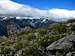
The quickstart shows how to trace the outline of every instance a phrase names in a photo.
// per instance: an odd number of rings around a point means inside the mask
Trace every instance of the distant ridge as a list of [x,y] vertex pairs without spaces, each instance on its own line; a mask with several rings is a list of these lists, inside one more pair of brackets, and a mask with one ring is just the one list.
[[[21,19],[16,19],[16,17],[0,17],[0,35],[2,36],[3,35],[7,35],[7,28],[5,27],[7,27],[6,23],[9,22],[14,22],[14,26],[15,24],[17,29],[18,30],[22,28],[24,29],[25,27],[38,28],[45,28],[49,26],[50,24],[57,23],[57,22],[51,20],[45,19],[39,19],[41,18],[37,19],[28,19],[30,18],[26,19],[23,19],[19,18]],[[3,20],[2,21],[2,19],[3,19]]]

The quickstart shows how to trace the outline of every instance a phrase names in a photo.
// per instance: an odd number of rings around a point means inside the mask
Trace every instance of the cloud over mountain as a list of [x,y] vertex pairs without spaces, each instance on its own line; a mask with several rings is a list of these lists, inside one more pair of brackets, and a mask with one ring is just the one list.
[[[48,17],[49,19],[53,18],[51,19],[55,20],[59,21],[58,20],[60,21],[63,20],[61,21],[66,20],[70,18],[75,18],[75,10],[59,9],[56,9],[56,8],[48,10],[43,10],[36,8],[34,8],[30,6],[21,4],[8,0],[0,0],[0,14],[11,16],[25,16],[23,17],[27,16],[38,17]],[[64,19],[65,18],[67,19]]]
[[49,13],[53,15],[51,16],[55,19],[53,20],[56,20],[59,21],[57,20],[61,21],[62,20],[63,21],[69,19],[75,18],[75,10],[71,10],[61,9],[53,9],[49,10]]

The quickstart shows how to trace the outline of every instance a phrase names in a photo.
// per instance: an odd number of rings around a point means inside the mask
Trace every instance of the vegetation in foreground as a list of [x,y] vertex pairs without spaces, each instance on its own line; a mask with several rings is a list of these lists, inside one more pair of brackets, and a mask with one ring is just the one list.
[[75,30],[75,25],[71,25],[73,24],[72,22],[70,26],[66,26],[68,25],[64,23],[61,23],[52,25],[51,26],[47,28],[43,28],[35,29],[30,28],[25,31],[18,33],[16,33],[15,37],[13,34],[13,37],[7,36],[8,37],[5,36],[1,37],[0,40],[0,54],[9,54],[9,56],[12,56],[17,54],[21,56],[46,56],[46,47],[50,45],[52,43],[68,35],[72,34]]

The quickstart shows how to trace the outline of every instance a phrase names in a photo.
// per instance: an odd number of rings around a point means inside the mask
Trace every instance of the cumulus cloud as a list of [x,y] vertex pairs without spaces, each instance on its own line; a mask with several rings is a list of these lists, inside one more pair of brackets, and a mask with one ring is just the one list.
[[[71,18],[75,18],[75,10],[71,10],[61,9],[56,9],[56,8],[48,10],[43,10],[36,8],[34,8],[30,6],[21,4],[8,0],[0,0],[0,14],[2,14],[10,16],[20,16],[27,17],[25,16],[38,17],[46,17],[44,18],[48,17],[50,19],[58,21],[63,21]],[[66,19],[65,20],[65,18],[66,18]]]
[[55,19],[52,20],[56,20],[59,21],[57,20],[61,21],[62,19],[62,21],[70,19],[75,18],[75,10],[71,10],[61,9],[52,9],[48,11],[50,12],[49,13],[53,16],[51,17]]
[[1,1],[9,1],[7,0],[0,0]]
[[[42,10],[35,8],[33,8],[29,6],[16,3],[8,0],[9,1],[3,0],[5,1],[0,1],[0,13],[1,13],[5,14],[3,13],[16,16],[42,16],[47,15],[47,11],[46,10]],[[9,12],[9,13],[8,14],[8,12]]]

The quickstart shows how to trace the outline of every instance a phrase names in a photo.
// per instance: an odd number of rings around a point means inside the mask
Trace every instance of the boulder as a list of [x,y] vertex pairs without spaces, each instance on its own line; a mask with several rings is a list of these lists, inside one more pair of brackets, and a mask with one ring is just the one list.
[[56,41],[46,48],[48,50],[61,50],[65,48],[70,48],[74,46],[75,42],[75,35],[72,35],[65,37],[57,41]]
[[[56,41],[50,45],[46,48],[48,52],[48,56],[54,55],[57,56],[73,56],[71,55],[75,56],[75,53],[74,55],[75,52],[73,52],[71,51],[75,51],[75,35],[69,35],[71,36],[67,36],[57,41]],[[69,54],[69,52],[70,52],[70,53]]]
[[65,55],[67,56],[75,56],[75,52],[70,52]]

